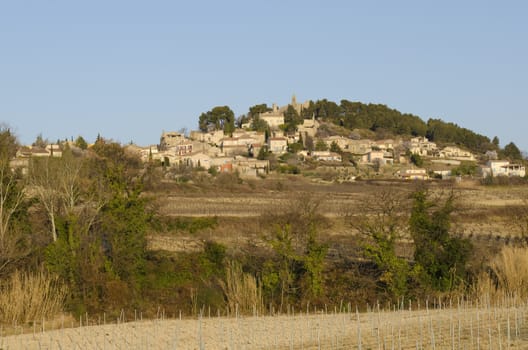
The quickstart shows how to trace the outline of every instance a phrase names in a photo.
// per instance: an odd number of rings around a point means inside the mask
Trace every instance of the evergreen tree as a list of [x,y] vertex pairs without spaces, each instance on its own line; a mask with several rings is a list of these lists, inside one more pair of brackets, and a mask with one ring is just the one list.
[[336,153],[341,153],[342,151],[341,147],[336,143],[338,142],[333,141],[330,146],[330,151]]
[[285,127],[286,131],[295,131],[298,125],[302,123],[303,119],[292,105],[288,105],[286,112],[284,114],[284,119]]
[[445,199],[437,198],[431,198],[431,194],[426,190],[422,189],[413,193],[413,206],[410,219],[410,230],[415,246],[414,258],[415,262],[414,271],[420,282],[425,286],[437,291],[448,291],[452,290],[465,280],[466,268],[466,263],[472,248],[471,243],[466,239],[451,236],[450,232],[451,220],[451,215],[454,210],[454,194],[450,193]]
[[512,142],[511,142],[505,146],[503,152],[502,152],[504,157],[509,159],[512,160],[521,160],[523,159],[522,154],[518,147]]
[[88,145],[86,141],[82,136],[78,136],[76,140],[75,141],[75,146],[79,147],[80,149],[85,150],[88,148]]
[[227,106],[216,106],[211,110],[207,112],[201,114],[199,118],[199,127],[201,131],[207,131],[209,127],[213,127],[217,130],[223,130],[227,134],[232,134],[235,128],[235,119],[234,112]]

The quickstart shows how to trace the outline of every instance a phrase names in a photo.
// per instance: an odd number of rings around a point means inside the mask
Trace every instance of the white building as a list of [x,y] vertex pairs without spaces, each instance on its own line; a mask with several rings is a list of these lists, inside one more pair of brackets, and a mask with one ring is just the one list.
[[332,152],[326,151],[316,151],[312,152],[312,158],[319,161],[336,162],[342,162],[342,158],[340,154]]
[[520,164],[510,164],[510,162],[505,160],[491,160],[487,162],[486,166],[481,167],[482,177],[494,176],[492,177],[501,176],[517,176],[522,177],[526,176],[526,170],[524,166]]
[[415,168],[411,168],[413,169],[409,169],[403,170],[398,172],[397,175],[403,179],[408,180],[425,180],[429,179],[429,175],[428,177],[427,172],[425,169]]

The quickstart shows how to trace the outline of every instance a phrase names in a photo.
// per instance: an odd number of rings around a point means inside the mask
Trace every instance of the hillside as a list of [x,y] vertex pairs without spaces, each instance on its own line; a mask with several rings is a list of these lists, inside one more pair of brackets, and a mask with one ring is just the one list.
[[400,136],[404,137],[425,136],[431,141],[440,144],[450,144],[462,146],[476,153],[484,153],[489,150],[498,150],[498,145],[491,142],[490,138],[479,134],[450,122],[446,122],[440,119],[430,119],[426,121],[418,116],[393,109],[383,104],[368,104],[343,100],[339,104],[325,99],[314,101],[307,101],[308,107],[302,110],[302,117],[307,118],[314,117],[323,121],[328,121],[352,131],[356,129],[366,129],[374,132],[378,139]]

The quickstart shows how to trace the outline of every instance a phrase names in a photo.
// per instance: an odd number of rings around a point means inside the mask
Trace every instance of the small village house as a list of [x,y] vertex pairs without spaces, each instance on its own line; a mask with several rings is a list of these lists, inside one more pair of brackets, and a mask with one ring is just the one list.
[[512,164],[506,160],[491,160],[486,163],[486,166],[481,167],[480,169],[482,176],[486,178],[490,176],[494,177],[499,176],[509,176],[507,177],[515,176],[522,177],[526,176],[526,170],[524,165],[518,164]]
[[282,154],[287,152],[287,148],[288,144],[287,143],[287,139],[283,137],[273,137],[268,139],[268,148],[270,152],[277,154]]
[[313,159],[318,160],[316,161],[336,162],[342,162],[342,158],[340,154],[334,152],[326,151],[313,151],[311,155]]
[[460,160],[474,161],[475,160],[475,156],[470,152],[454,146],[448,146],[439,151],[439,157],[442,158],[446,158]]
[[416,168],[412,168],[403,170],[397,172],[397,175],[401,178],[405,180],[425,180],[429,179],[426,169]]

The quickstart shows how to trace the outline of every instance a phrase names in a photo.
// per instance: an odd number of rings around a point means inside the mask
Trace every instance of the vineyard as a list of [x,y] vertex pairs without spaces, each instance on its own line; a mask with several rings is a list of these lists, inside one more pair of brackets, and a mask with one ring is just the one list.
[[1,331],[12,334],[1,338],[0,349],[216,349],[519,349],[528,347],[528,304],[512,298],[506,298],[500,302],[457,300],[436,300],[419,303],[402,301],[399,305],[379,305],[367,306],[361,312],[352,304],[342,304],[333,308],[296,310],[291,309],[286,314],[278,315],[260,314],[256,312],[251,316],[229,315],[203,308],[199,315],[191,318],[178,315],[168,318],[162,314],[155,320],[142,320],[137,312],[132,315],[129,323],[123,313],[118,319],[110,320],[103,317],[94,318],[81,318],[74,324],[57,324],[57,329],[46,331],[43,323],[35,324],[32,330],[14,326]]

